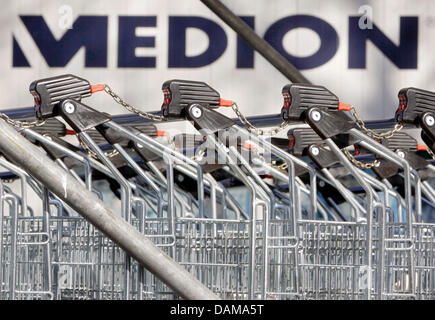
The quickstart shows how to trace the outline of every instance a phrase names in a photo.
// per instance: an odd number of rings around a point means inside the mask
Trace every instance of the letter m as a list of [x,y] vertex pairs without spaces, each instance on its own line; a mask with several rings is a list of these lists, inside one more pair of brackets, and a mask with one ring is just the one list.
[[418,17],[400,17],[400,41],[398,46],[393,43],[374,23],[372,29],[360,29],[358,22],[361,17],[349,17],[349,57],[348,64],[349,68],[360,68],[364,69],[366,66],[366,44],[368,39],[393,63],[400,69],[413,69],[417,68],[418,37]]
[[[85,47],[85,67],[107,67],[107,16],[79,16],[75,21],[71,29],[68,29],[59,40],[56,40],[42,16],[34,15],[20,17],[47,63],[51,67],[65,67],[80,48]],[[18,44],[14,37],[13,56],[13,67],[29,66]]]

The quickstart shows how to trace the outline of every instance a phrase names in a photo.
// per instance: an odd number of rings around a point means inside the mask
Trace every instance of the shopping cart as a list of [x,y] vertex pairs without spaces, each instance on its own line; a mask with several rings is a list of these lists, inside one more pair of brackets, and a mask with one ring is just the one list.
[[[400,132],[377,132],[368,136],[345,114],[351,109],[324,87],[295,84],[284,87],[283,123],[271,133],[282,130],[291,122],[297,121],[286,139],[269,138],[243,116],[235,103],[221,98],[219,92],[203,82],[180,80],[166,81],[163,85],[164,100],[161,116],[137,110],[118,97],[109,87],[91,86],[88,81],[69,74],[32,82],[31,91],[37,104],[38,122],[17,127],[18,131],[89,191],[191,274],[221,299],[432,299],[434,295],[434,226],[424,219],[423,210],[434,206],[435,193],[431,185],[433,166],[416,154],[416,141]],[[1,299],[179,299],[179,295],[87,220],[68,203],[9,158],[6,152],[0,159],[0,165],[4,170],[0,186],[0,260]],[[145,121],[120,121],[85,104],[86,97],[104,89],[120,103]],[[160,121],[191,120],[199,133],[173,137],[158,130]],[[241,119],[239,123],[221,114],[218,108],[223,106],[232,107]],[[71,133],[78,137],[78,145],[64,139]],[[53,118],[61,117],[71,129]]]

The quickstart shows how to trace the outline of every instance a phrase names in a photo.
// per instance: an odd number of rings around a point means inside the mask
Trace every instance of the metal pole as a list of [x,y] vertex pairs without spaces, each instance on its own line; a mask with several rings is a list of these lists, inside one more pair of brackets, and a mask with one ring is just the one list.
[[218,297],[214,294],[185,269],[163,252],[135,228],[113,212],[90,191],[85,188],[75,179],[49,158],[39,149],[28,141],[5,122],[2,118],[0,124],[0,151],[34,177],[82,216],[134,258],[144,267],[152,273],[184,299],[218,299]]
[[278,52],[267,42],[256,34],[241,18],[236,15],[227,7],[218,0],[200,0],[204,4],[218,16],[240,36],[267,60],[279,71],[292,82],[297,83],[310,83],[293,65]]
[[[248,121],[257,127],[269,127],[276,126],[282,123],[282,118],[280,113],[276,114],[253,116],[247,117]],[[34,107],[24,107],[26,108],[9,109],[0,111],[15,120],[24,120],[31,121],[35,120]],[[155,121],[146,119],[134,114],[123,114],[121,115],[116,115],[112,117],[113,121],[120,125],[133,125],[149,123],[155,123]],[[394,118],[391,119],[366,121],[365,123],[367,128],[372,129],[382,129],[393,128],[396,123]],[[172,122],[178,122],[185,121],[185,119],[175,118],[169,118],[163,123]],[[243,125],[237,117],[232,119],[237,121],[238,126]],[[161,111],[153,111],[152,114],[161,115]],[[298,126],[302,125],[302,122],[295,122]],[[307,127],[309,126],[305,125],[303,126]],[[413,128],[411,125],[409,128]]]

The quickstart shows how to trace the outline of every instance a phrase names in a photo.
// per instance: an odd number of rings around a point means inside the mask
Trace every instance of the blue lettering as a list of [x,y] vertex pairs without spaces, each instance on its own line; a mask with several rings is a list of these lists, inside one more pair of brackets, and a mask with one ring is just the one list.
[[[169,35],[168,58],[168,68],[196,68],[205,66],[214,62],[223,54],[227,46],[227,37],[223,29],[215,22],[205,18],[193,16],[169,16]],[[186,30],[189,28],[197,28],[205,32],[209,38],[209,46],[206,51],[196,56],[190,57],[186,56]]]
[[[36,15],[22,15],[21,19],[47,63],[51,67],[65,67],[78,51],[84,47],[85,51],[85,67],[107,67],[108,41],[108,16],[79,16],[73,24],[73,28],[66,31],[60,39],[55,38],[42,16]],[[267,30],[263,38],[300,70],[315,68],[327,63],[338,51],[339,39],[336,31],[330,24],[319,18],[309,15],[295,15],[283,18],[272,24]],[[227,35],[221,26],[212,20],[197,16],[169,16],[168,49],[168,68],[198,68],[209,65],[221,57],[227,47]],[[359,16],[349,17],[349,44],[348,65],[350,69],[366,69],[366,58],[367,42],[369,41],[400,69],[416,69],[418,61],[418,17],[400,17],[400,40],[398,46],[390,39],[374,24],[372,29],[360,29],[359,24]],[[136,27],[157,27],[157,16],[118,16],[118,60],[117,64],[119,68],[156,68],[156,56],[136,57],[135,48],[152,48],[156,46],[155,36],[135,36]],[[283,45],[283,38],[288,32],[298,28],[307,28],[317,33],[321,42],[318,51],[309,56],[295,56],[286,51]],[[204,32],[209,39],[209,45],[205,51],[194,56],[186,56],[186,33],[189,28],[195,28]],[[245,40],[237,35],[236,50],[236,69],[254,68],[255,51]],[[12,67],[31,67],[15,36],[12,35]],[[246,24],[255,30],[255,16],[241,16]]]
[[156,57],[136,57],[135,52],[135,48],[140,47],[155,47],[155,37],[136,37],[135,34],[136,27],[156,27],[156,16],[120,16],[118,26],[119,30],[118,47],[118,67],[152,68],[156,67]]
[[85,67],[107,67],[107,16],[79,16],[73,24],[73,28],[66,31],[61,40],[56,40],[50,30],[42,16],[20,16],[20,17],[36,44],[47,63],[51,67],[65,67],[71,59],[81,47],[85,47]]
[[[237,40],[236,65],[237,68],[254,68],[254,51],[252,47],[243,39],[239,36],[237,36]],[[241,19],[250,27],[255,30],[255,16],[242,16]]]
[[368,39],[393,63],[399,68],[404,69],[410,69],[417,68],[418,28],[418,17],[400,17],[400,44],[397,46],[373,23],[373,29],[360,29],[358,23],[360,17],[349,17],[349,50],[348,67],[364,69],[366,66],[366,44]]
[[30,65],[28,61],[18,44],[14,36],[13,37],[13,67],[30,67]]
[[[280,19],[272,25],[269,28],[266,32],[264,38],[281,54],[291,62],[294,66],[300,70],[314,68],[324,64],[334,56],[338,48],[338,35],[333,27],[322,19],[313,16],[305,15],[295,15]],[[310,56],[306,57],[296,57],[288,53],[284,48],[282,42],[286,33],[297,28],[307,28],[312,30],[318,34],[321,40],[321,45],[317,52]]]

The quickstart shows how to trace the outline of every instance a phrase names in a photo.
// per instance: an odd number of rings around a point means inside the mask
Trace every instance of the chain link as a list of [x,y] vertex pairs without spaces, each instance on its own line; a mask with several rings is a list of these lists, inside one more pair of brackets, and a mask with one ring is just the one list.
[[357,167],[366,169],[370,169],[374,167],[378,167],[380,165],[380,161],[378,160],[374,160],[373,162],[365,163],[358,161],[355,157],[351,155],[347,149],[343,149],[344,154],[345,154],[350,161]]
[[285,170],[288,168],[288,164],[284,162],[284,163],[280,165],[276,165],[271,162],[272,163],[268,163],[265,158],[261,155],[258,149],[259,149],[258,147],[254,147],[252,150],[259,159],[259,160],[268,165],[276,169],[281,170]]
[[129,111],[138,115],[144,118],[155,121],[162,121],[166,119],[162,116],[158,116],[150,113],[144,112],[138,109],[124,101],[121,97],[114,92],[112,90],[109,86],[105,84],[104,87],[104,91],[112,97],[115,101],[115,102],[119,104]]
[[[80,144],[88,153],[91,157],[97,160],[99,160],[99,159],[96,153],[88,147],[88,145],[82,140],[78,134],[76,136]],[[104,154],[109,158],[116,156],[120,153],[116,150],[114,150],[112,151]]]
[[[368,136],[373,139],[380,140],[393,138],[394,134],[400,131],[403,127],[403,123],[396,123],[393,129],[387,132],[377,133],[373,130],[366,127],[365,122],[359,117],[355,108],[351,106],[351,112],[354,118],[355,118],[355,122],[360,129]],[[374,167],[378,167],[380,165],[380,161],[376,160],[370,163],[365,163],[358,161],[355,157],[350,154],[348,150],[344,149],[343,150],[344,153],[351,162],[357,167],[366,169],[370,169]]]
[[236,103],[234,102],[233,101],[232,108],[234,112],[240,120],[243,125],[251,132],[253,131],[258,135],[269,135],[273,136],[280,132],[282,130],[287,127],[288,123],[288,121],[283,121],[279,126],[272,129],[266,130],[260,129],[251,124],[247,119],[240,111]]
[[197,154],[194,155],[191,159],[194,161],[198,162],[202,160],[205,153],[204,149],[199,149],[201,150],[198,150]]
[[403,128],[403,124],[399,123],[396,123],[393,129],[389,131],[381,133],[377,133],[373,130],[366,127],[364,122],[358,115],[355,108],[351,107],[351,112],[353,116],[358,127],[364,131],[366,135],[374,139],[380,139],[378,140],[386,139],[390,139],[394,134],[398,132]]
[[4,119],[7,123],[15,127],[20,128],[29,128],[41,126],[45,124],[46,122],[46,120],[42,120],[38,119],[33,121],[21,121],[12,119],[7,115],[5,113],[1,113],[0,111],[0,117]]
[[435,159],[435,155],[433,151],[432,151],[428,146],[426,150],[427,152],[430,156],[431,156],[434,161]]
[[273,167],[280,170],[286,170],[288,168],[288,164],[284,162],[285,163],[283,163],[280,165],[275,165],[271,164],[272,166]]
[[[140,116],[149,120],[156,121],[161,121],[165,120],[164,117],[155,115],[150,113],[144,112],[127,103],[118,95],[106,84],[104,86],[104,91],[108,94],[113,98],[115,102],[119,104],[129,111]],[[81,140],[79,136],[77,136],[79,140],[81,145],[85,148],[92,157],[98,159],[97,155]],[[113,157],[119,154],[118,150],[114,150],[106,154],[107,157]]]

